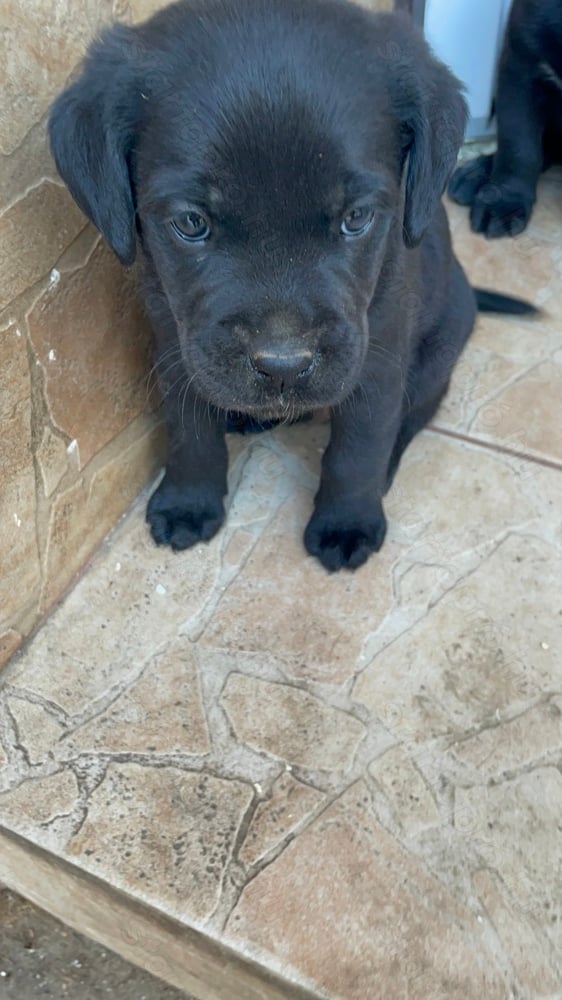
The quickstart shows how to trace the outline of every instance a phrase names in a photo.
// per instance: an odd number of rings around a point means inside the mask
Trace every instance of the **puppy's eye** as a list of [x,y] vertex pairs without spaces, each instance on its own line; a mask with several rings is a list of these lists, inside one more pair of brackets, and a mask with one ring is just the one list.
[[211,232],[209,224],[205,217],[195,210],[189,210],[171,220],[171,225],[174,232],[181,240],[188,242],[199,242],[208,238]]
[[349,211],[344,218],[341,224],[340,230],[343,235],[348,236],[359,236],[364,234],[370,226],[374,218],[374,209],[367,206],[365,207],[356,207]]

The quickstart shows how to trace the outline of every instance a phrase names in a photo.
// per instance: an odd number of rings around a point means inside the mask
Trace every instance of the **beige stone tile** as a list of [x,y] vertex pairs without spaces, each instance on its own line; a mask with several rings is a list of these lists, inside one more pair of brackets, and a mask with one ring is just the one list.
[[[85,481],[81,478],[55,496],[50,511],[46,542],[46,569],[42,604],[45,610],[49,609],[69,585],[79,570],[82,569],[92,548],[101,541],[110,529],[111,523],[97,524],[87,513],[87,489]],[[85,533],[86,523],[91,526],[92,534],[89,538]]]
[[242,818],[252,799],[252,786],[235,781],[228,781],[204,774],[193,774],[174,767],[156,767],[111,763],[103,780],[90,796],[86,818],[78,833],[69,841],[67,855],[87,870],[176,917],[183,917],[196,924],[201,923],[212,913],[218,899],[222,880]]
[[311,476],[311,488],[315,490],[321,471],[321,459],[329,440],[330,434],[330,420],[329,411],[321,410],[314,414],[310,420],[296,425],[285,425],[278,428],[271,435],[272,442],[281,444],[281,449],[279,453],[299,462],[299,478],[304,478],[305,472],[309,472]]
[[191,645],[186,639],[178,639],[150,661],[137,679],[110,703],[107,709],[70,734],[65,741],[64,756],[73,756],[81,752],[131,752],[159,754],[172,753],[206,754],[210,748],[209,736],[201,696],[198,671]]
[[537,769],[501,784],[467,789],[457,788],[455,794],[455,823],[459,822],[477,850],[482,866],[492,870],[500,877],[513,907],[526,913],[557,951],[558,955],[562,954],[562,875],[560,864],[562,853],[562,830],[559,822],[562,811],[562,775],[554,766]]
[[124,8],[124,12],[127,16],[127,20],[131,19],[133,23],[141,22],[149,18],[157,11],[168,5],[168,0],[129,0],[125,0]]
[[270,652],[283,662],[287,674],[339,684],[353,674],[365,629],[376,627],[392,606],[392,581],[390,571],[398,550],[389,542],[379,555],[354,574],[328,575],[318,562],[307,556],[302,541],[302,535],[311,510],[311,496],[306,492],[283,505],[220,603],[201,640],[203,645],[238,650]]
[[297,688],[282,684],[272,683],[237,673],[231,673],[220,700],[239,740],[288,762],[310,769],[346,771],[352,764],[354,755],[365,732],[365,726],[352,716],[338,710]]
[[398,1000],[405,997],[459,1000],[506,998],[509,986],[487,944],[473,913],[457,904],[436,880],[427,874],[394,840],[372,816],[364,783],[354,785],[246,887],[227,924],[226,939],[234,946],[283,970],[295,965],[330,996],[356,1000],[377,996]]
[[456,759],[474,768],[480,778],[498,776],[507,771],[514,770],[529,764],[539,762],[546,757],[562,756],[562,697],[553,697],[511,720],[486,730],[451,747],[451,752]]
[[539,365],[498,394],[490,404],[485,404],[477,413],[469,428],[470,436],[500,443],[525,453],[537,454],[546,458],[557,461],[562,465],[562,430],[560,418],[560,400],[562,396],[562,357],[561,362],[547,361]]
[[51,102],[61,89],[75,64],[83,57],[86,46],[103,24],[111,20],[111,0],[100,0],[95,5],[83,0],[57,0],[50,2],[40,0],[32,5],[23,4],[15,0],[5,0],[2,11],[6,41],[16,38],[19,42],[1,59],[0,86],[4,95],[5,106],[10,108],[10,114],[0,117],[0,152],[6,156],[17,148],[28,131],[47,110]]
[[[123,891],[156,934],[156,910],[179,920],[178,932],[191,935],[197,953],[210,935],[257,968],[284,976],[287,996],[294,982],[316,982],[315,992],[341,1000],[410,996],[416,1000],[545,995],[559,940],[547,923],[554,908],[545,885],[558,846],[555,817],[560,809],[556,761],[556,692],[560,687],[558,578],[562,537],[556,514],[560,474],[428,432],[414,442],[387,502],[390,544],[356,576],[329,577],[304,554],[301,538],[311,504],[325,428],[306,425],[251,440],[232,439],[234,493],[226,527],[215,540],[179,556],[152,545],[144,520],[144,500],[101,549],[90,570],[2,677],[11,712],[0,717],[7,761],[1,773],[0,822],[95,879],[100,892]],[[110,464],[95,457],[85,475],[100,475],[100,498],[121,494],[118,447]],[[46,799],[36,776],[52,785],[52,805],[30,814],[30,803]],[[520,948],[543,934],[544,944],[527,964]],[[65,795],[49,770],[62,765],[70,779]],[[522,333],[510,356],[517,364],[526,351]],[[538,762],[540,782],[534,791],[525,785]],[[174,951],[168,940],[162,958],[163,975]],[[346,784],[361,773],[367,778],[346,791]],[[536,875],[539,903],[529,905]]]
[[[451,387],[433,422],[435,426],[449,428],[469,434],[477,439],[487,435],[487,439],[509,445],[510,441],[501,439],[499,424],[505,416],[506,405],[502,403],[502,394],[513,382],[532,383],[537,379],[536,371],[540,364],[553,364],[551,357],[560,343],[560,336],[555,324],[531,321],[516,323],[491,316],[481,316],[478,321],[475,331],[453,374]],[[518,420],[519,426],[511,429],[512,447],[533,452],[533,446],[526,433],[527,414],[525,410],[511,407],[511,424]],[[474,423],[479,414],[482,422],[478,430]],[[547,413],[547,428],[552,422],[552,417]]]
[[291,774],[286,772],[275,781],[267,798],[259,804],[250,824],[238,856],[245,864],[252,865],[263,858],[297,830],[302,823],[327,798],[323,794],[310,786],[296,780]]
[[407,836],[414,836],[428,828],[438,825],[440,821],[439,813],[432,794],[419,771],[403,747],[394,747],[372,762],[368,769],[371,776],[382,790],[390,803],[394,816]]
[[21,644],[22,637],[19,633],[12,629],[10,629],[0,634],[0,669],[2,669]]
[[40,705],[20,698],[11,697],[7,699],[8,710],[15,724],[18,741],[32,765],[38,764],[53,750],[64,731],[62,725]]
[[[474,331],[468,343],[467,354],[470,361],[471,350],[480,352],[499,364],[502,360],[521,372],[533,369],[538,362],[546,360],[556,351],[560,343],[558,324],[555,318],[544,312],[536,319],[519,319],[515,317],[498,316],[491,314],[481,314],[478,318]],[[493,391],[499,383],[492,373],[490,380],[490,387]],[[462,355],[460,363],[461,368],[466,355]],[[482,371],[479,375],[484,376],[486,372]]]
[[[48,151],[46,116],[30,128],[13,154],[3,156],[0,174],[0,212],[6,206],[15,202],[25,191],[36,187],[42,180],[58,181],[57,171]],[[11,125],[17,128],[19,124],[13,119]]]
[[562,450],[557,412],[561,378],[560,358],[553,357],[560,344],[559,322],[562,279],[560,245],[562,226],[561,173],[553,170],[541,180],[537,204],[531,224],[526,231],[514,240],[488,241],[468,230],[466,211],[447,202],[457,253],[473,284],[520,296],[544,309],[539,316],[522,321],[510,318],[480,317],[475,331],[453,375],[451,389],[435,420],[436,425],[454,429],[486,442],[559,462]]
[[40,571],[36,529],[36,508],[35,479],[31,450],[31,382],[29,374],[25,336],[17,324],[13,323],[0,330],[0,405],[2,486],[0,492],[0,632],[18,624],[17,618],[36,602],[40,583]]
[[61,771],[46,777],[31,778],[12,790],[0,793],[0,824],[17,830],[22,834],[36,836],[41,827],[46,825],[59,815],[71,812],[76,803],[78,789],[75,777],[70,771]]
[[559,995],[562,978],[559,959],[540,926],[530,917],[515,909],[498,877],[488,870],[481,870],[476,873],[473,880],[476,891],[492,922],[512,963],[519,980],[532,997],[547,997]]
[[557,270],[556,266],[557,252],[556,242],[544,239],[538,231],[528,231],[516,240],[488,240],[470,230],[467,223],[466,210],[447,201],[447,210],[452,223],[454,238],[454,249],[470,280],[473,285],[525,298],[536,305],[542,305],[547,296],[549,287],[556,279]]
[[458,249],[461,261],[465,266],[473,286],[486,288],[522,297],[536,306],[541,306],[547,298],[549,289],[557,279],[557,252],[553,245],[539,241],[517,254],[507,253],[505,245],[501,246],[502,241],[482,241],[481,237],[471,233],[464,236]]
[[520,476],[520,463],[499,459],[492,453],[430,433],[418,437],[407,453],[386,501],[386,509],[390,527],[390,538],[409,543],[408,559],[417,564],[443,567],[454,577],[459,557],[470,551],[484,550],[510,526],[522,524],[532,519],[537,502],[533,492],[529,497],[520,480],[525,477],[529,485],[538,473],[535,467],[524,467],[524,476]]
[[[266,443],[261,439],[250,441],[239,435],[229,435],[229,493],[226,500],[227,508],[228,527],[238,529],[237,540],[234,536],[231,540],[233,546],[240,544],[242,537],[240,531],[253,534],[270,521],[272,516],[295,485],[294,477],[287,468],[282,457],[272,450],[270,438]],[[226,550],[225,555],[227,561],[232,561],[232,554]],[[240,551],[240,562],[245,556]]]
[[219,564],[218,546],[213,544],[179,557],[170,550],[160,549],[151,543],[144,520],[143,504],[99,556],[94,568],[68,596],[58,612],[46,622],[27,651],[25,658],[13,662],[9,676],[10,682],[54,703],[70,714],[78,714],[85,722],[89,712],[95,714],[105,707],[104,702],[136,677],[142,664],[162,651],[166,643],[175,637],[180,624],[201,610],[215,583]]
[[77,454],[77,449],[71,448],[69,453],[64,439],[53,432],[50,427],[45,427],[40,444],[36,452],[36,456],[43,483],[44,496],[49,498],[59,485],[61,480],[73,464],[73,456]]
[[41,600],[42,610],[49,610],[65,590],[93,552],[128,508],[138,494],[159,468],[163,451],[163,429],[147,416],[138,429],[138,437],[118,450],[116,456],[98,467],[89,483],[82,477],[54,497],[50,513],[46,541],[44,584]]
[[239,529],[234,531],[223,554],[222,562],[224,566],[234,569],[238,568],[249,553],[255,542],[255,539],[253,534],[243,529]]
[[[450,589],[431,611],[377,653],[355,682],[353,698],[384,719],[393,732],[403,740],[426,740],[440,735],[461,733],[473,726],[519,712],[545,690],[552,690],[562,679],[559,651],[560,622],[557,586],[561,558],[552,546],[531,535],[508,535],[473,572]],[[538,587],[542,597],[537,601]]]
[[18,200],[0,216],[0,272],[3,278],[0,293],[0,310],[40,278],[47,275],[64,249],[78,234],[87,222],[66,189],[59,184],[46,181],[33,188]]
[[44,371],[46,401],[54,424],[72,440],[76,440],[81,464],[86,465],[90,458],[127,426],[145,407],[147,396],[147,374],[150,368],[150,335],[132,282],[107,246],[100,241],[84,267],[65,273],[37,301],[28,317],[31,340]]

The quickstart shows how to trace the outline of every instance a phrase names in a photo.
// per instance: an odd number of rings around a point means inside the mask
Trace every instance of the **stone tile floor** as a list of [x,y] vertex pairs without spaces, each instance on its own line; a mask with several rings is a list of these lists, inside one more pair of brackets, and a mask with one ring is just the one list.
[[300,538],[311,507],[327,426],[311,423],[248,439],[233,438],[230,507],[226,528],[211,544],[180,556],[152,547],[143,522],[143,498],[112,535],[72,592],[2,677],[0,701],[0,878],[76,926],[201,999],[324,997],[346,1000],[490,1000],[562,998],[562,520],[562,336],[562,173],[545,177],[532,227],[514,242],[488,243],[468,232],[465,212],[450,205],[456,247],[474,282],[524,295],[545,308],[538,320],[481,319],[436,422],[410,447],[387,503],[390,531],[384,550],[357,574],[330,576],[304,554]]

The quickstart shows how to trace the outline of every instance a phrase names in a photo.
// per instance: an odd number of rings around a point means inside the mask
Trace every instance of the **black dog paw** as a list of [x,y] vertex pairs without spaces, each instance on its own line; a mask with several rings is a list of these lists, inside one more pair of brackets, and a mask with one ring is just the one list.
[[180,489],[165,478],[149,500],[146,517],[154,541],[159,545],[170,545],[174,551],[184,550],[202,541],[208,541],[219,531],[224,519],[224,510],[222,497],[208,490]]
[[471,226],[474,232],[480,233],[490,239],[506,237],[515,237],[524,231],[528,224],[532,214],[534,203],[534,194],[510,190],[508,186],[490,183],[484,185],[478,193],[472,206],[471,213]]
[[318,512],[313,515],[305,531],[304,542],[308,553],[318,558],[328,571],[334,572],[343,568],[353,571],[365,563],[370,556],[381,548],[386,534],[387,526],[385,515],[381,507],[379,515],[371,520],[357,520],[346,523],[335,514],[324,515]]
[[465,163],[456,169],[449,183],[448,190],[449,197],[458,204],[465,206],[471,206],[480,190],[490,178],[493,165],[493,155],[483,155]]

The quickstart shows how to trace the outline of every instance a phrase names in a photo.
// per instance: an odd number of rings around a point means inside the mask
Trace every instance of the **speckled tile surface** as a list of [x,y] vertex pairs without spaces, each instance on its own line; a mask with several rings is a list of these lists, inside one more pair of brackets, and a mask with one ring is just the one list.
[[553,168],[541,178],[537,204],[529,228],[515,240],[488,241],[467,231],[467,210],[447,202],[458,254],[473,284],[519,294],[541,308],[543,313],[537,319],[509,322],[503,318],[483,317],[453,377],[451,390],[436,420],[436,425],[523,455],[554,461],[562,467],[562,421],[559,416],[562,386],[562,168]]
[[[562,611],[560,591],[562,572],[562,442],[557,378],[562,360],[559,327],[562,205],[555,176],[544,181],[537,215],[523,251],[509,243],[487,244],[467,233],[464,212],[452,210],[457,249],[477,282],[532,297],[548,310],[534,323],[482,319],[434,426],[411,445],[387,502],[390,531],[382,552],[354,575],[328,576],[303,550],[301,536],[309,514],[328,427],[315,423],[232,441],[230,509],[225,530],[211,544],[179,556],[152,546],[139,503],[104,546],[85,575],[26,650],[3,674],[0,698],[0,875],[23,891],[36,877],[45,898],[96,937],[112,914],[113,947],[126,953],[139,940],[138,961],[204,1000],[294,995],[351,1000],[534,1000],[562,997]],[[224,980],[209,959],[195,982],[176,951],[188,940],[191,958],[212,945],[240,964]],[[29,844],[30,874],[20,865]],[[90,892],[98,908],[83,914]]]

